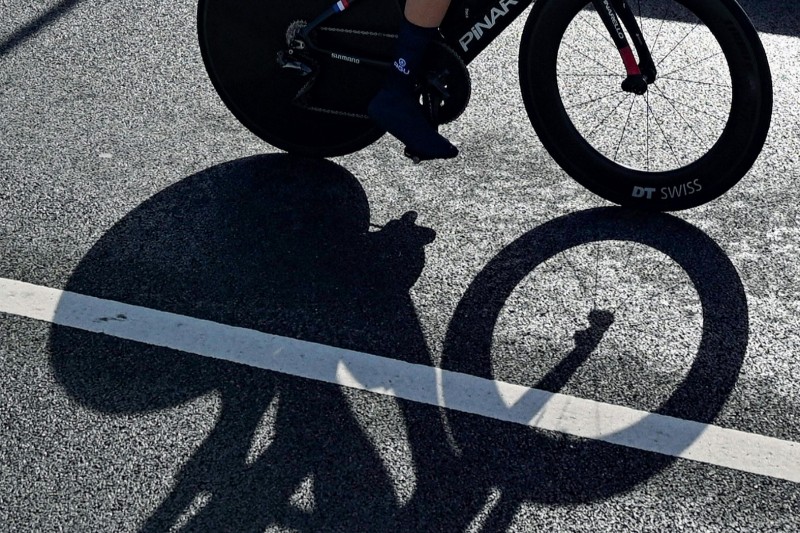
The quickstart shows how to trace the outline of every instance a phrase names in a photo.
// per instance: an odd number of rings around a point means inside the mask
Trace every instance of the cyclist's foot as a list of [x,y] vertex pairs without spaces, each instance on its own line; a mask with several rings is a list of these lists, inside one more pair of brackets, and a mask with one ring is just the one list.
[[[370,117],[381,127],[405,144],[405,154],[416,162],[433,159],[447,159],[456,157],[459,150],[437,131],[436,127],[427,120],[409,83],[407,87],[396,87],[388,86],[381,90],[370,103],[368,110]],[[407,80],[401,80],[400,85],[405,85]]]
[[437,28],[423,27],[404,20],[400,29],[394,52],[394,64],[387,76],[384,86],[369,104],[368,113],[375,122],[406,145],[406,153],[416,161],[455,157],[459,152],[450,142],[438,133],[436,126],[430,123],[424,113],[414,89],[414,80],[418,78],[425,55],[431,41],[439,36]]

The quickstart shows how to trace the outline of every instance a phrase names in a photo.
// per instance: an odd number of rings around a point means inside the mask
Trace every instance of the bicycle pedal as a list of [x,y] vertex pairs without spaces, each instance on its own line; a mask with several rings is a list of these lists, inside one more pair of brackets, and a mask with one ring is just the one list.
[[404,152],[404,156],[410,159],[411,159],[414,164],[418,164],[423,160],[420,156],[413,154],[409,151],[408,147],[405,147]]

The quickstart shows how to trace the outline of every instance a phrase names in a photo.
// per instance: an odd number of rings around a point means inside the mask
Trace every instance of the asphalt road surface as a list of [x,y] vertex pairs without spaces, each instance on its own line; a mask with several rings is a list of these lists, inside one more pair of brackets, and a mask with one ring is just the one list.
[[470,66],[474,95],[463,117],[442,129],[463,151],[455,161],[414,166],[402,157],[399,143],[387,137],[360,152],[328,161],[301,160],[281,153],[250,134],[220,102],[205,73],[196,40],[196,5],[190,2],[98,1],[29,2],[5,0],[0,5],[0,425],[0,531],[364,531],[799,531],[800,527],[800,208],[800,7],[792,1],[743,0],[766,46],[774,81],[774,116],[765,149],[747,176],[725,196],[705,206],[672,214],[643,215],[619,210],[575,184],[551,159],[530,127],[519,94],[516,61],[521,19]]

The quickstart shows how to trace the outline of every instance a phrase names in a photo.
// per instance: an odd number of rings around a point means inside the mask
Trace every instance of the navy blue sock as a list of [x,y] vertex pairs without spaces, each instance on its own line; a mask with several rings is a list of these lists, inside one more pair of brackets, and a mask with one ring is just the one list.
[[438,34],[438,28],[427,28],[418,26],[406,20],[404,20],[400,28],[397,42],[395,46],[394,55],[395,62],[393,74],[397,74],[401,79],[420,75],[418,71],[420,69],[424,59],[425,53],[430,43]]
[[423,28],[404,20],[401,27],[395,49],[394,65],[387,76],[384,86],[370,103],[368,113],[375,122],[406,145],[406,151],[411,155],[420,159],[452,158],[458,154],[458,150],[445,138],[438,133],[436,126],[430,123],[424,114],[414,90],[415,79],[422,74],[421,69],[427,48],[439,31],[435,28]]

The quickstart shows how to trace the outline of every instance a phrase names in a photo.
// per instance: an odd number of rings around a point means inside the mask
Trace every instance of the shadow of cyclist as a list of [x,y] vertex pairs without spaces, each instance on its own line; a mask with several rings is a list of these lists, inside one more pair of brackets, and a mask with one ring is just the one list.
[[[523,501],[569,504],[603,499],[631,489],[674,462],[672,457],[544,433],[499,421],[402,402],[400,423],[407,432],[414,480],[405,502],[379,450],[361,428],[339,387],[55,326],[51,338],[52,366],[63,387],[82,404],[110,415],[164,410],[215,391],[221,400],[220,415],[206,438],[181,467],[170,493],[144,524],[142,531],[163,531],[185,517],[184,531],[262,531],[271,524],[306,531],[465,531],[474,517],[484,514],[486,530],[505,530]],[[409,293],[424,264],[423,246],[434,238],[433,231],[418,227],[409,214],[370,233],[367,197],[354,177],[333,163],[263,155],[212,168],[161,192],[122,220],[85,257],[66,286],[66,290],[432,366],[431,359]],[[638,242],[662,250],[688,272],[704,310],[703,340],[691,371],[658,412],[703,422],[712,421],[733,386],[747,342],[747,309],[741,282],[723,252],[700,231],[668,215],[639,216],[612,209],[583,212],[549,222],[521,237],[496,256],[473,281],[454,314],[445,343],[442,367],[491,379],[491,339],[497,316],[519,280],[549,258],[572,246],[609,239]],[[593,353],[615,317],[600,308],[589,316],[589,327],[575,332],[575,348],[535,386],[557,392]],[[263,416],[274,410],[271,443],[254,456],[252,446]],[[291,500],[302,488],[313,495],[310,507],[296,506]],[[445,404],[455,391],[445,379],[441,384]],[[437,387],[432,368],[423,387]],[[184,516],[200,499],[204,504],[189,517]],[[493,509],[481,512],[494,497]]]
[[[408,292],[424,266],[424,246],[435,238],[432,230],[417,226],[412,212],[369,232],[369,208],[364,190],[353,176],[334,163],[274,155],[255,157],[222,165],[197,174],[156,195],[120,221],[85,257],[65,287],[70,291],[286,336],[429,365],[431,360]],[[390,523],[399,517],[398,488],[375,446],[363,432],[339,387],[54,326],[51,337],[52,366],[63,387],[82,404],[110,415],[163,410],[215,391],[222,405],[215,426],[178,472],[173,489],[148,519],[142,531],[164,531],[182,518],[186,530],[223,531],[263,531],[270,523],[306,531],[371,531],[376,523]],[[437,410],[410,413],[401,405],[409,432],[425,432],[433,442],[445,443]],[[272,442],[255,457],[251,448],[261,420],[273,406]],[[306,482],[313,503],[308,509],[290,502]],[[188,518],[185,513],[200,501],[205,503]],[[419,449],[411,448],[411,460],[416,466]],[[427,446],[425,454],[433,453],[436,444]]]

